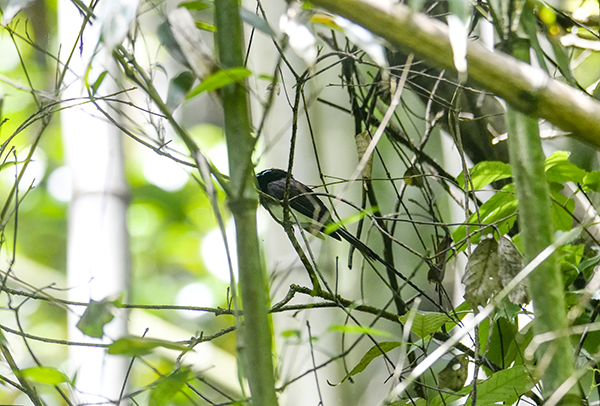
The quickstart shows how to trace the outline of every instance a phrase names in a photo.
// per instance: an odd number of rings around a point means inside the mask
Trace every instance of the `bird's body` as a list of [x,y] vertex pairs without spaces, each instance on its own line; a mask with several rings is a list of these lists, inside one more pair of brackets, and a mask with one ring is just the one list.
[[[325,233],[326,226],[332,223],[331,216],[327,208],[317,195],[307,186],[291,177],[289,184],[289,191],[288,195],[289,207],[294,210],[301,226],[312,234]],[[261,203],[278,221],[282,223],[282,209],[281,205],[284,199],[287,184],[288,172],[273,168],[260,172],[256,177],[260,191],[265,195],[260,197]],[[338,240],[344,239],[364,254],[373,259],[377,257],[374,252],[358,239],[343,228],[339,227],[326,234]]]
[[[325,233],[339,240],[343,238],[370,260],[374,260],[386,266],[391,278],[399,277],[441,310],[445,311],[421,289],[402,274],[396,270],[392,264],[381,257],[343,227],[334,227],[332,231],[327,230],[327,226],[333,223],[328,209],[311,188],[290,177],[288,197],[289,208],[293,211],[301,226],[313,234]],[[260,199],[261,203],[279,223],[283,223],[283,203],[288,185],[288,173],[280,169],[271,168],[263,171],[256,175],[258,186],[261,193]],[[396,291],[395,292],[399,314],[404,314],[407,308]]]

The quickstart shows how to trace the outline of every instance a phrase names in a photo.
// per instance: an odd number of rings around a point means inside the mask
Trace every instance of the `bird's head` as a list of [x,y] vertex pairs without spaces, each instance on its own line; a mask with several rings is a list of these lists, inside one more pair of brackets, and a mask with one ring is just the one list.
[[287,172],[280,169],[273,168],[267,169],[262,171],[256,175],[256,177],[260,190],[265,193],[268,193],[268,184],[275,181],[287,178]]

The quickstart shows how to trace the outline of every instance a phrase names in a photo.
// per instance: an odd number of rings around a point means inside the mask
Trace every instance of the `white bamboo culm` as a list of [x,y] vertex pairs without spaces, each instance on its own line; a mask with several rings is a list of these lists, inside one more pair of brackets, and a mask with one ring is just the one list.
[[[128,236],[126,225],[126,213],[128,202],[128,191],[123,172],[123,154],[120,134],[114,126],[109,124],[93,104],[67,103],[75,106],[61,111],[61,124],[66,162],[70,170],[72,182],[72,194],[68,215],[68,231],[67,264],[69,294],[70,300],[86,302],[127,293],[130,268]],[[71,346],[69,366],[71,374],[77,373],[76,385],[78,402],[89,403],[117,400],[124,384],[128,361],[125,357],[109,356],[105,349],[98,348]],[[66,88],[62,94],[62,99],[81,98],[86,96],[83,79],[98,37],[99,22],[85,28],[82,54],[77,36],[84,18],[70,0],[60,0],[58,4],[59,34],[61,45],[61,61],[65,62],[71,49],[76,48],[70,63],[70,71],[65,80]],[[104,340],[95,340],[82,334],[75,326],[85,308],[72,306],[68,319],[70,340],[82,342],[111,342],[127,333],[127,312],[118,313],[113,321],[104,327]],[[110,69],[112,58],[106,51],[95,56],[92,63],[91,82],[105,69]],[[109,94],[112,89],[100,87],[99,94]]]

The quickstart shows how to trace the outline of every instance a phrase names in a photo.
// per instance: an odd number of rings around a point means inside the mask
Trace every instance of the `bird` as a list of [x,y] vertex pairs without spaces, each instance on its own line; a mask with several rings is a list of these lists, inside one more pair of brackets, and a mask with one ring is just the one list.
[[[369,259],[385,265],[389,272],[399,277],[428,300],[441,311],[445,311],[440,305],[387,261],[381,257],[356,237],[342,227],[334,227],[330,232],[327,226],[333,223],[328,209],[311,188],[290,176],[288,198],[288,203],[298,219],[299,225],[314,235],[324,233],[338,240],[344,239]],[[256,175],[257,182],[260,193],[260,202],[276,221],[283,225],[283,203],[287,186],[288,172],[277,168],[270,168],[262,171]],[[399,314],[405,314],[406,306],[395,291],[395,296],[400,303],[398,307]]]
[[[368,257],[375,260],[379,259],[378,255],[355,236],[342,227],[336,227],[331,231],[327,230],[329,225],[333,223],[329,210],[311,188],[290,176],[288,199],[290,207],[298,219],[299,225],[313,235],[326,234],[340,241],[342,238]],[[262,205],[279,223],[283,223],[283,209],[282,205],[285,195],[288,176],[288,172],[280,169],[273,168],[262,171],[256,175],[258,188],[261,192],[260,201]]]

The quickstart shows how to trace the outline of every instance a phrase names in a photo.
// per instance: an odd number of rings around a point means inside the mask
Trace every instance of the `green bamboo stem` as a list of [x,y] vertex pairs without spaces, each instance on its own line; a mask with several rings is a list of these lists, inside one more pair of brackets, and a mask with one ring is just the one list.
[[[250,388],[253,404],[257,406],[277,406],[272,351],[272,331],[269,313],[269,295],[267,276],[260,259],[259,243],[256,226],[256,213],[258,198],[254,185],[251,157],[255,143],[252,137],[246,91],[242,83],[228,85],[220,90],[224,111],[226,142],[227,143],[230,175],[230,192],[228,196],[229,207],[235,220],[240,289],[244,317],[238,341],[238,350],[242,359],[242,363]],[[244,66],[244,41],[238,0],[220,0],[215,2],[215,15],[217,30],[217,42],[220,66],[225,69]]]
[[[554,230],[551,220],[551,204],[549,187],[544,170],[545,155],[543,153],[537,118],[526,115],[509,106],[507,110],[506,120],[509,137],[509,154],[513,180],[514,180],[519,204],[518,208],[519,224],[525,259],[529,261],[552,243]],[[568,326],[562,277],[559,268],[557,255],[553,254],[530,275],[528,282],[535,313],[534,330],[536,334],[567,331]],[[543,394],[546,399],[559,388],[574,372],[574,353],[568,336],[560,334],[553,341],[541,346],[538,352],[538,365],[544,365],[541,375],[543,386]],[[512,53],[520,59],[528,61],[529,51],[528,43],[516,40],[511,43],[513,48]],[[573,386],[562,400],[560,405],[581,405],[581,396]]]
[[[507,114],[507,125],[509,136],[509,152],[513,178],[515,183],[519,205],[518,211],[524,254],[527,261],[532,259],[552,242],[553,231],[552,222],[548,221],[551,217],[551,204],[548,184],[545,177],[544,166],[544,155],[542,151],[537,119],[525,115],[509,107]],[[562,278],[559,270],[556,253],[537,268],[529,277],[529,289],[535,312],[535,334],[564,331],[568,328]],[[539,356],[552,355],[541,377],[544,387],[544,395],[550,396],[574,371],[573,349],[567,336],[560,336],[550,343],[540,347]],[[581,397],[573,389],[570,393],[571,398],[565,398],[561,404],[581,405]]]

